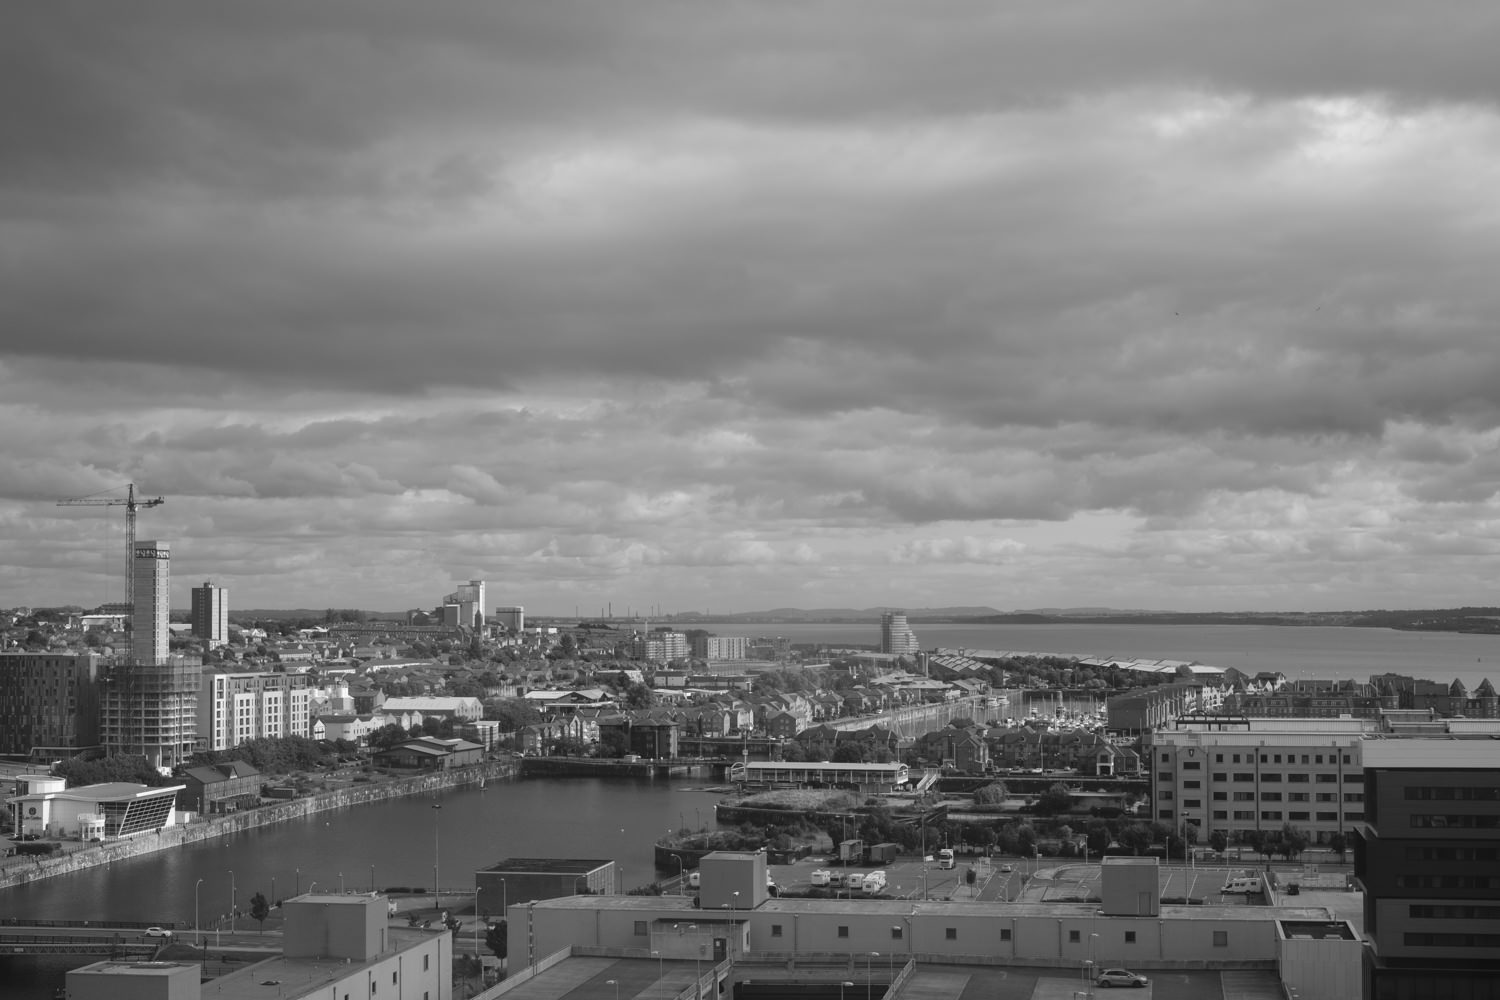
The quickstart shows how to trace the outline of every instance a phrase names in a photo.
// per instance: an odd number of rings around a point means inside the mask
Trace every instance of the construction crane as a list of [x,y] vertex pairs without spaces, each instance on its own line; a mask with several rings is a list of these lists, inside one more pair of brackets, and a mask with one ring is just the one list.
[[101,495],[112,490],[57,502],[57,506],[126,506],[126,539],[125,602],[130,614],[134,614],[132,561],[134,553],[136,533],[136,518],[138,509],[158,506],[164,503],[164,497],[140,498],[136,497],[134,483],[127,485],[127,498],[107,497]]

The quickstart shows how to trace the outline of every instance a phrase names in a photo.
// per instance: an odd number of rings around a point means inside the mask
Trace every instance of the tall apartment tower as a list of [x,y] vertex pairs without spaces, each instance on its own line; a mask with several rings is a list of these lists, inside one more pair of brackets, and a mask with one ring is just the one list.
[[213,586],[210,581],[205,581],[203,586],[191,590],[191,612],[192,634],[206,640],[207,648],[214,648],[228,644],[227,589]]
[[107,755],[132,754],[144,756],[152,767],[167,768],[180,764],[194,751],[199,667],[169,656],[170,572],[170,546],[167,542],[137,541],[131,558],[134,593],[130,657],[106,667],[100,677],[99,738]]
[[907,622],[906,612],[898,610],[893,610],[883,613],[881,619],[881,652],[902,655],[915,655],[920,649],[917,638]]
[[1363,754],[1367,816],[1355,835],[1355,878],[1364,893],[1365,962],[1363,995],[1374,1000],[1424,1000],[1439,997],[1500,997],[1500,845],[1500,742],[1492,738],[1367,740]]
[[165,663],[169,653],[170,585],[170,542],[136,541],[131,566],[134,600],[131,616],[132,631],[130,645],[131,660],[139,664]]

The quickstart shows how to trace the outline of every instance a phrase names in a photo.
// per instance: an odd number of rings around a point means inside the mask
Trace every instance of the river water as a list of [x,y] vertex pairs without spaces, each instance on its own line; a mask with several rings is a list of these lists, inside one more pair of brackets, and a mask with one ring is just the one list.
[[[1182,660],[1247,672],[1276,671],[1294,679],[1329,678],[1362,680],[1387,672],[1447,682],[1460,678],[1471,691],[1485,676],[1500,685],[1500,636],[1361,628],[1242,625],[1076,624],[1014,625],[940,625],[916,623],[912,625],[922,649],[941,647],[1128,658]],[[721,635],[784,636],[792,641],[871,646],[879,643],[879,624],[779,624],[707,623],[693,625]]]
[[[141,920],[192,928],[196,906],[203,925],[230,910],[232,895],[243,914],[256,891],[272,899],[289,897],[309,888],[361,890],[399,886],[431,888],[436,860],[441,887],[473,889],[473,873],[510,857],[614,859],[622,892],[660,878],[653,868],[653,843],[670,830],[713,825],[713,808],[722,795],[701,790],[705,780],[546,779],[489,781],[485,788],[463,788],[325,813],[1,891],[0,915],[45,919]],[[83,960],[0,960],[0,998],[48,999],[65,971]]]

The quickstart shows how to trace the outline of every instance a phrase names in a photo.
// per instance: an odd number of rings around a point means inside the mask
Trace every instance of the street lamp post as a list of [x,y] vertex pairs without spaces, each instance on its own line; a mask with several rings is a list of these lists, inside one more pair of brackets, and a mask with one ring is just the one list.
[[660,951],[654,950],[651,954],[658,958],[659,964],[658,991],[659,995],[664,996],[665,989],[664,982],[664,958]]
[[844,1000],[844,991],[846,987],[851,987],[855,985],[852,981],[845,981],[840,983],[840,1000]]
[[294,897],[300,894],[300,867],[295,868],[294,893]]
[[440,905],[438,885],[439,879],[439,834],[440,826],[438,821],[440,816],[441,804],[432,804],[434,819],[434,904],[435,910],[440,910]]
[[871,951],[867,956],[867,1000],[872,996],[872,973],[871,962],[874,957],[879,957],[879,952]]
[[232,870],[227,870],[231,880],[231,906],[230,911],[231,933],[235,933],[235,916],[237,892],[235,884],[234,873]]
[[674,858],[677,862],[679,871],[679,895],[685,895],[684,877],[684,865],[682,855],[678,853],[673,855]]
[[687,929],[694,932],[695,944],[694,943],[695,959],[695,997],[702,997],[701,968],[702,947],[697,924],[690,924]]
[[199,878],[195,885],[195,910],[194,931],[198,946],[202,946],[202,940],[199,916],[199,890],[204,879]]
[[310,883],[308,892],[310,895],[313,891],[317,883],[315,879]]
[[604,982],[607,985],[614,985],[615,1000],[618,1000],[619,996],[619,985],[618,980],[611,979]]
[[341,895],[345,894],[344,876],[341,870],[337,875],[339,882]]
[[370,875],[370,891],[373,896],[375,893],[375,864],[369,865]]
[[278,902],[276,895],[276,876],[272,875],[271,878],[271,886],[272,890],[271,899],[272,904],[276,905]]

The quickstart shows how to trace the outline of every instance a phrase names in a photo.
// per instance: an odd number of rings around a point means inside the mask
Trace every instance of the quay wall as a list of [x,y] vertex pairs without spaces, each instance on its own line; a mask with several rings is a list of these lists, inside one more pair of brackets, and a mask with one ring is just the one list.
[[0,889],[84,870],[106,864],[327,811],[474,784],[486,779],[499,779],[517,776],[518,770],[513,761],[505,760],[406,777],[392,778],[316,793],[295,799],[270,803],[254,809],[196,820],[189,823],[102,844],[80,844],[61,855],[10,858],[0,873]]

